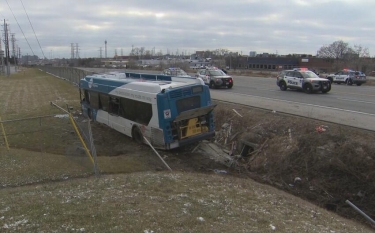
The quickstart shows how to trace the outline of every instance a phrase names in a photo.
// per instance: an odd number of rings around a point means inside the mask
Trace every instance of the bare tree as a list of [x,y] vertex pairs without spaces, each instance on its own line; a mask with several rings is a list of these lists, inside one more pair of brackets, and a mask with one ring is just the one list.
[[348,44],[341,40],[337,41],[336,41],[329,45],[325,45],[321,47],[318,51],[317,56],[323,58],[327,58],[340,59],[344,58],[344,56],[352,51]]
[[361,45],[355,45],[351,47],[346,43],[342,40],[336,41],[329,45],[322,46],[318,51],[317,56],[321,58],[326,58],[335,59],[333,67],[336,69],[349,68],[357,70],[361,70],[365,72],[369,67],[368,60],[369,62],[369,49],[364,47]]
[[224,56],[224,55],[229,53],[229,50],[227,49],[215,49],[217,50],[213,51],[213,55],[221,57]]
[[367,48],[365,48],[360,45],[354,45],[353,52],[354,50],[354,53],[358,54],[359,57],[370,57],[369,49]]

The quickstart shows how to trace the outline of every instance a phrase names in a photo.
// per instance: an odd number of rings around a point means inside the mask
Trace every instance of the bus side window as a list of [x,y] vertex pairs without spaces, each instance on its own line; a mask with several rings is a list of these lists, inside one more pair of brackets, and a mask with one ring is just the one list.
[[90,104],[91,108],[94,109],[98,109],[99,107],[99,94],[96,92],[90,91],[88,94],[88,99],[86,98]]
[[114,114],[119,115],[119,109],[120,103],[119,98],[113,97],[109,97],[109,113],[110,113]]
[[109,96],[105,94],[100,93],[99,96],[100,106],[99,104],[99,109],[101,109],[105,111],[108,111],[109,107]]
[[84,100],[88,103],[90,103],[90,96],[88,90],[84,90]]

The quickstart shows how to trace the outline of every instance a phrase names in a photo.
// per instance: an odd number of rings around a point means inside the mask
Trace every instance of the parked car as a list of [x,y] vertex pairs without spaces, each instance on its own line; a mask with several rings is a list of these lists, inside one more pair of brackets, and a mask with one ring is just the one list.
[[358,86],[363,85],[361,84],[366,83],[366,75],[363,73],[359,71],[355,71],[348,69],[344,69],[344,70],[337,72],[334,74],[329,74],[327,77],[327,78],[331,83],[335,83],[339,84],[344,83],[348,85],[352,85],[355,84]]
[[168,68],[163,70],[162,74],[171,76],[180,77],[190,77],[188,78],[192,77],[189,75],[183,70],[179,68]]
[[202,79],[207,86],[208,84],[210,88],[218,88],[223,87],[232,88],[233,86],[233,81],[232,77],[226,74],[220,69],[216,67],[206,67],[205,69],[201,69],[197,72],[196,76],[198,79],[198,77]]
[[306,69],[301,69],[297,70],[286,70],[282,71],[278,74],[276,83],[280,90],[285,91],[289,88],[290,89],[302,90],[307,93],[311,93],[320,91],[323,93],[328,93],[331,89],[331,84],[329,80],[324,78],[321,78],[311,71]]

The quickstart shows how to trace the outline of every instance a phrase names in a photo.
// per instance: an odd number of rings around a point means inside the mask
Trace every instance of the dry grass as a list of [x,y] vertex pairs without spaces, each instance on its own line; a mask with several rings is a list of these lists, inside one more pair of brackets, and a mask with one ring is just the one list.
[[[75,136],[69,123],[63,119],[54,119],[52,125],[42,124],[48,126],[44,133],[22,134],[16,139],[11,139],[11,150],[7,151],[0,136],[0,231],[11,232],[179,232],[353,232],[372,232],[363,225],[344,219],[300,199],[268,186],[257,183],[250,179],[236,178],[229,175],[220,175],[180,172],[154,172],[163,169],[163,165],[149,148],[138,146],[128,138],[99,124],[93,124],[94,137],[97,143],[99,169],[103,175],[98,178],[94,178],[92,163],[75,144],[78,140]],[[28,116],[60,114],[58,110],[49,106],[49,101],[56,101],[62,105],[68,104],[78,108],[78,90],[65,81],[50,76],[36,70],[30,69],[9,78],[0,77],[0,101],[1,116],[6,119],[22,118]],[[231,112],[226,112],[225,105],[216,109],[216,114],[232,117],[234,132],[252,131],[261,144],[266,137],[271,138],[279,134],[283,136],[280,140],[287,140],[287,127],[294,127],[293,122],[289,122],[284,128],[277,128],[281,121],[277,114],[255,110],[250,108],[237,109],[243,114],[248,114],[245,119],[238,120]],[[206,172],[219,166],[203,155],[190,153],[191,149],[187,151],[180,150],[161,154],[175,171],[200,171],[204,167]],[[22,132],[27,127],[37,127],[36,122],[25,125],[5,125],[7,132]],[[305,133],[316,125],[305,124]],[[229,120],[217,118],[218,125]]]
[[375,80],[373,79],[367,79],[366,83],[363,85],[370,86],[375,86]]
[[2,202],[1,216],[2,228],[8,232],[159,232],[300,232],[373,232],[361,225],[333,215],[325,210],[318,208],[290,195],[281,192],[271,187],[256,183],[250,180],[214,175],[193,174],[176,172],[174,173],[136,173],[125,175],[110,175],[104,176],[99,179],[94,178],[80,179],[63,182],[1,190],[0,195]]
[[[238,160],[239,168],[256,174],[255,178],[313,202],[320,206],[330,209],[343,216],[365,221],[346,204],[345,200],[350,200],[371,217],[375,217],[374,186],[375,174],[373,170],[375,163],[374,147],[375,134],[371,132],[321,121],[275,113],[271,111],[257,110],[251,108],[231,105],[233,106],[219,106],[216,110],[219,124],[232,120],[233,133],[239,133],[235,139],[228,141],[227,150],[233,141],[237,141],[237,155],[244,148],[241,139],[258,144],[260,148],[255,148],[255,151],[250,151],[249,156]],[[327,130],[318,134],[316,126],[322,126]],[[231,109],[236,109],[243,117],[238,117]],[[294,181],[298,176],[299,182]]]
[[79,110],[79,98],[78,89],[73,87],[69,82],[58,79],[52,79],[50,75],[36,69],[24,69],[24,70],[10,76],[11,77],[0,76],[1,85],[0,86],[0,116],[2,116],[3,120],[21,118],[38,115],[58,114],[62,112],[50,106],[50,102],[52,101],[65,107],[67,103]]

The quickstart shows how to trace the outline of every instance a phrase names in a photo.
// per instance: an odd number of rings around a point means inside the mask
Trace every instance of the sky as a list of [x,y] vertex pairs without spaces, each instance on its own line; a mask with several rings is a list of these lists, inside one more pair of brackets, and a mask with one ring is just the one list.
[[[246,55],[251,51],[283,55],[290,54],[308,54],[315,55],[322,46],[331,44],[336,41],[342,40],[351,46],[358,45],[368,49],[371,56],[375,56],[375,0],[188,0],[85,0],[0,0],[0,16],[2,20],[1,38],[4,39],[4,21],[9,25],[10,33],[14,33],[17,45],[20,49],[21,55],[36,55],[41,58],[71,58],[71,44],[78,45],[79,58],[98,57],[105,56],[105,41],[107,41],[107,57],[113,57],[116,50],[118,55],[128,55],[133,47],[158,52],[174,54],[192,54],[196,51],[224,49]],[[4,42],[1,47],[4,51]]]

